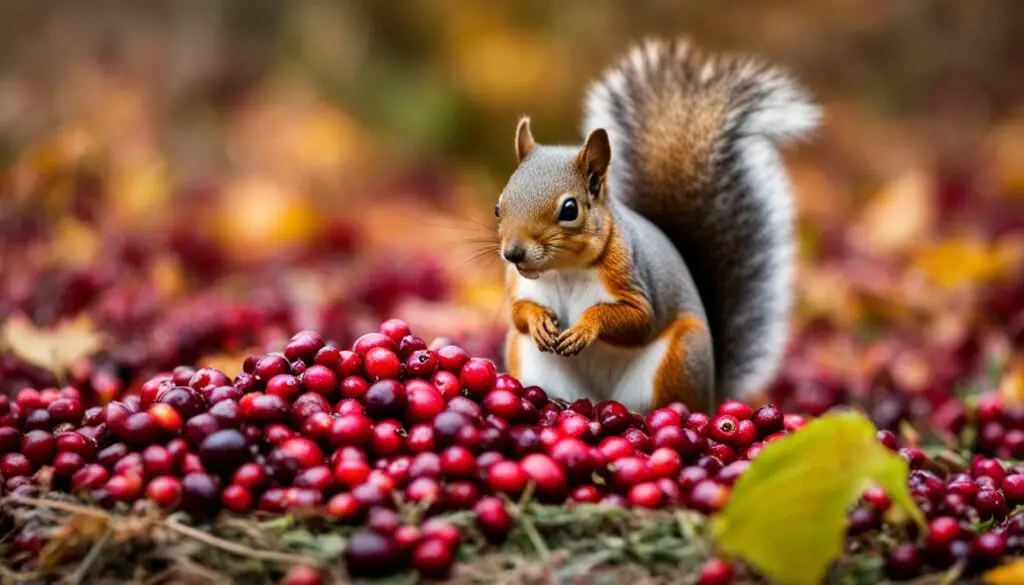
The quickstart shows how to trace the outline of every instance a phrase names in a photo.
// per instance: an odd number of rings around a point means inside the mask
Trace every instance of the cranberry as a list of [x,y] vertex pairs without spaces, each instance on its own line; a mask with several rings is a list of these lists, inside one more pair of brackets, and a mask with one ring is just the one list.
[[307,438],[299,437],[292,437],[282,442],[275,450],[283,458],[297,463],[299,469],[306,469],[324,464],[324,454],[318,445]]
[[259,359],[254,367],[253,373],[258,380],[267,381],[279,375],[290,373],[290,365],[288,359],[281,355],[277,354],[267,354]]
[[400,382],[393,380],[382,380],[373,384],[366,393],[365,402],[367,413],[375,418],[397,418],[402,416],[406,410],[407,402],[405,387]]
[[608,437],[601,441],[598,448],[605,456],[608,460],[613,461],[617,460],[621,458],[631,456],[635,454],[635,450],[630,442],[623,438],[619,437]]
[[890,550],[886,563],[885,570],[887,576],[896,580],[903,580],[912,578],[916,576],[920,573],[922,562],[920,554],[918,550],[913,544],[907,543],[903,543],[897,545]]
[[182,491],[181,498],[181,509],[194,516],[214,516],[220,507],[220,496],[218,482],[213,476],[203,473],[192,472],[185,475],[181,482]]
[[711,419],[706,414],[699,412],[695,412],[690,414],[684,423],[685,427],[694,431],[703,436],[706,436],[708,432]]
[[423,351],[429,349],[425,341],[418,337],[411,335],[407,335],[398,342],[398,354],[401,360],[408,360],[409,356],[418,351]]
[[[204,412],[207,410],[207,403],[205,397],[198,390],[185,386],[175,386],[163,390],[157,397],[156,403],[167,404],[171,406],[186,420]],[[110,424],[109,417],[109,413],[107,423]],[[113,430],[117,431],[116,426]]]
[[971,549],[979,565],[988,566],[992,565],[1001,560],[1006,550],[1006,538],[1002,535],[995,532],[989,532],[977,536],[973,541]]
[[533,404],[535,408],[540,409],[547,405],[548,401],[547,395],[544,390],[537,386],[528,386],[523,389],[521,394],[523,398]]
[[751,407],[737,400],[726,400],[718,406],[717,414],[722,415],[730,415],[741,421],[751,419],[754,411]]
[[199,455],[204,467],[225,476],[231,474],[241,465],[249,460],[250,452],[245,437],[237,429],[225,429],[213,433],[206,437],[199,446]]
[[42,430],[31,430],[22,437],[21,444],[21,453],[36,466],[49,463],[52,459],[56,450],[57,445],[54,436],[49,432]]
[[325,344],[323,339],[317,332],[306,330],[298,333],[293,336],[285,347],[284,355],[287,360],[292,361],[300,360],[305,361],[311,361],[316,354]]
[[1006,499],[1010,504],[1015,506],[1024,503],[1024,474],[1016,473],[1005,476],[1001,484],[1002,491]]
[[81,423],[84,415],[84,408],[79,400],[64,398],[60,398],[51,402],[47,408],[50,419],[56,422],[69,422],[77,425]]
[[[75,431],[61,433],[55,437],[55,442],[57,450],[61,452],[68,451],[77,453],[90,460],[96,453],[96,442]],[[5,428],[11,428],[9,427],[1,427],[0,432]],[[2,437],[0,437],[0,443],[2,443]]]
[[656,483],[648,481],[639,483],[635,485],[629,490],[627,498],[632,506],[653,509],[660,507],[663,501],[664,497],[663,493]]
[[562,468],[570,480],[576,482],[584,482],[589,480],[594,467],[594,463],[590,454],[590,447],[580,440],[572,437],[566,437],[558,440],[550,450],[550,455]]
[[335,448],[347,445],[363,447],[369,444],[373,436],[373,424],[369,418],[361,414],[350,414],[333,419],[331,428],[327,436],[329,444]]
[[614,483],[615,487],[621,490],[627,490],[634,485],[652,479],[651,473],[645,461],[634,456],[620,458],[612,463],[612,470],[614,477]]
[[891,506],[891,501],[887,494],[880,487],[872,486],[865,491],[862,497],[864,501],[875,509],[884,512]]
[[441,393],[444,398],[449,400],[461,396],[462,386],[458,377],[454,374],[448,371],[438,371],[432,376],[432,381],[435,386]]
[[163,475],[169,475],[173,474],[176,462],[170,451],[166,447],[159,445],[151,445],[142,451],[142,460],[145,476],[150,478]]
[[702,566],[698,578],[697,585],[727,585],[732,582],[734,574],[734,570],[732,566],[728,561],[718,557],[710,557]]
[[75,493],[85,490],[90,490],[102,487],[110,478],[109,472],[102,466],[98,464],[86,464],[72,475],[71,480],[71,491]]
[[372,380],[394,380],[400,377],[402,370],[402,363],[393,350],[378,347],[370,350],[364,357],[364,367],[368,378]]
[[[482,403],[485,409],[490,413],[504,420],[515,420],[520,413],[521,409],[519,397],[511,390],[496,389],[487,394],[484,398]],[[581,416],[575,418],[582,419],[586,424],[586,420]]]
[[440,367],[448,372],[459,373],[470,358],[469,354],[465,350],[460,347],[452,345],[447,345],[436,350]]
[[1007,509],[1006,502],[1003,494],[995,489],[981,489],[974,498],[974,507],[982,518],[987,518],[992,517],[999,519],[1006,515]]
[[496,493],[502,493],[514,498],[519,496],[525,488],[529,480],[529,476],[518,463],[511,461],[499,461],[487,468],[487,483],[489,488]]
[[470,358],[462,367],[460,374],[461,383],[469,391],[476,394],[482,394],[488,392],[494,387],[497,379],[497,373],[492,361],[481,358]]
[[572,492],[570,496],[570,501],[577,503],[596,503],[600,501],[603,495],[600,489],[596,486],[592,484],[586,484],[577,487]]
[[276,396],[286,401],[290,401],[302,391],[302,385],[297,377],[289,373],[283,373],[275,376],[267,381],[265,389],[266,394]]
[[445,446],[454,443],[461,429],[472,424],[469,418],[465,415],[459,412],[449,410],[439,414],[434,418],[432,427],[434,438],[440,446]]
[[445,409],[445,401],[439,390],[433,385],[422,380],[415,379],[406,382],[405,387],[407,406],[407,418],[413,422],[430,422]]
[[231,484],[243,486],[253,491],[258,491],[265,487],[268,479],[264,467],[256,463],[249,462],[243,464],[235,470],[231,480]]
[[129,474],[125,475],[115,475],[108,480],[104,488],[104,490],[109,497],[115,501],[122,502],[131,502],[139,498],[142,494],[143,487],[142,478],[136,474]]
[[444,449],[440,454],[442,471],[445,477],[450,480],[455,479],[467,479],[473,477],[476,471],[476,460],[471,451],[460,445],[453,445]]
[[395,420],[389,419],[380,421],[374,426],[373,435],[371,442],[373,453],[379,457],[388,457],[405,453],[406,449],[405,438],[405,431],[401,424]]
[[506,509],[503,501],[497,497],[486,497],[479,500],[473,508],[479,528],[486,537],[493,542],[500,542],[504,541],[513,527],[514,523],[512,518]]
[[803,416],[795,414],[785,414],[783,417],[783,429],[789,432],[794,432],[806,425],[806,420]]
[[111,470],[117,462],[127,456],[129,452],[127,446],[122,443],[115,443],[98,452],[96,456],[96,462]]
[[566,479],[563,471],[551,457],[543,454],[533,453],[523,458],[520,463],[522,468],[535,484],[537,497],[542,500],[557,502],[564,499],[567,489]]
[[145,491],[146,498],[152,501],[160,507],[167,509],[176,507],[180,501],[183,489],[181,481],[176,477],[169,475],[160,475],[152,479],[148,484]]
[[679,413],[669,408],[661,408],[652,411],[648,414],[645,420],[645,426],[652,435],[656,434],[659,429],[666,427],[678,427],[682,425],[683,420]]
[[994,459],[978,458],[972,462],[971,472],[974,477],[986,476],[990,477],[997,483],[1001,482],[1004,478],[1006,474],[1005,470],[1000,462]]
[[438,369],[438,360],[436,354],[429,350],[420,350],[412,353],[405,361],[405,365],[408,375],[419,378],[432,378]]
[[945,548],[954,540],[959,537],[961,533],[961,529],[957,520],[951,517],[939,517],[932,520],[929,524],[927,535],[928,546],[941,550]]
[[239,403],[242,415],[245,421],[261,425],[284,421],[287,417],[289,410],[287,402],[279,396],[271,394],[265,394],[254,392],[243,396]]
[[58,452],[52,463],[56,477],[69,478],[86,463],[85,459],[79,454],[71,451]]
[[691,491],[688,498],[690,506],[699,511],[710,514],[720,509],[724,505],[728,498],[729,494],[729,488],[712,480],[702,480],[695,485]]
[[711,438],[723,443],[731,443],[735,441],[737,437],[739,422],[734,416],[727,414],[718,415],[712,419],[709,425],[709,433]]
[[332,410],[330,404],[324,396],[311,392],[307,392],[302,394],[292,403],[290,411],[290,416],[293,426],[297,426],[308,417],[318,412],[324,413],[328,413]]
[[168,404],[159,403],[151,405],[146,412],[151,416],[159,428],[166,434],[171,435],[175,435],[182,431],[183,421],[182,417],[174,407]]
[[429,477],[420,477],[411,481],[406,488],[406,498],[413,502],[434,503],[438,502],[441,498],[441,487],[437,480]]

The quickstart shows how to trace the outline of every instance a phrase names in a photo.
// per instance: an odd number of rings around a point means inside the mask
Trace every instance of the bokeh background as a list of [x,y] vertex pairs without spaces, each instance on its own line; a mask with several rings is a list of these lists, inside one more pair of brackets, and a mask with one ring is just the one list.
[[181,364],[222,364],[234,374],[243,355],[279,346],[297,328],[315,328],[342,344],[389,316],[404,317],[426,338],[444,334],[485,355],[497,355],[504,318],[500,265],[487,247],[492,205],[514,163],[512,139],[517,116],[530,113],[539,141],[574,142],[586,84],[632,41],[650,35],[689,35],[708,49],[756,53],[791,69],[825,108],[824,126],[810,141],[786,152],[800,208],[801,259],[793,354],[772,393],[812,415],[840,401],[865,403],[878,424],[892,427],[905,418],[962,416],[947,400],[965,388],[1024,387],[1014,358],[1024,341],[1024,78],[1024,16],[1017,0],[949,1],[838,0],[585,2],[412,0],[405,2],[212,1],[142,2],[0,2],[0,377],[0,391],[74,381],[111,394],[149,373]]

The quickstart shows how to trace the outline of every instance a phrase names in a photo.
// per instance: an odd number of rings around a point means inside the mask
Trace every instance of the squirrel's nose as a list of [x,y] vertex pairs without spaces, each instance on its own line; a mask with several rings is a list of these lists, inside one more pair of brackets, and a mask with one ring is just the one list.
[[503,256],[506,261],[515,264],[522,262],[526,256],[526,249],[522,246],[515,245],[507,247],[503,251]]

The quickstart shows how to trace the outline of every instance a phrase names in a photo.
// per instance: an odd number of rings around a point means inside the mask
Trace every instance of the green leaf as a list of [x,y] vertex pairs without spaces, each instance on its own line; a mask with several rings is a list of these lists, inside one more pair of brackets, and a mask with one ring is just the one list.
[[894,503],[923,527],[925,519],[912,500],[907,485],[909,470],[904,460],[878,443],[874,425],[860,413],[842,412],[823,416],[792,435],[767,445],[737,482],[729,501],[712,523],[713,534],[720,549],[724,554],[741,558],[775,582],[787,585],[813,585],[822,581],[829,566],[841,553],[845,536],[847,511],[873,482],[884,489]]

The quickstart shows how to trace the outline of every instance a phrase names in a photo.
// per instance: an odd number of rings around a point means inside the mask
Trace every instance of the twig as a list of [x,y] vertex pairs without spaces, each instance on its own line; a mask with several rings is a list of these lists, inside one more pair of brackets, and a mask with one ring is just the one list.
[[108,527],[102,537],[95,542],[86,556],[72,574],[67,577],[66,582],[69,585],[78,585],[86,575],[96,560],[113,533]]
[[74,514],[80,514],[107,521],[113,520],[111,515],[100,509],[70,503],[57,500],[33,498],[29,497],[15,495],[11,495],[4,499],[5,502],[10,502],[32,506],[58,510]]
[[314,566],[320,566],[320,561],[304,555],[258,550],[223,539],[180,523],[176,520],[169,518],[161,523],[169,529],[182,535],[234,554],[258,560],[288,564],[304,564]]
[[551,553],[543,539],[537,530],[532,520],[528,518],[526,514],[520,514],[519,519],[528,538],[538,554],[544,562],[549,562],[551,558]]

